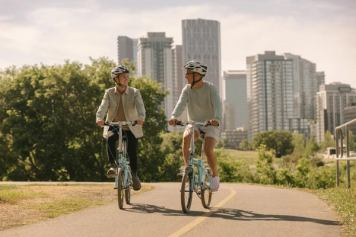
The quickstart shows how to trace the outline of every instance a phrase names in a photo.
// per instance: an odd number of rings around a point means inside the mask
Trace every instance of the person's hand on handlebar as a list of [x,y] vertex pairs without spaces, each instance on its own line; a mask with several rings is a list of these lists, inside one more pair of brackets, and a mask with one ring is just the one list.
[[171,118],[168,122],[168,124],[172,126],[176,126],[178,120],[174,118]]
[[143,120],[136,120],[136,124],[138,125],[142,125],[141,126],[145,123],[144,122]]
[[216,119],[212,119],[208,121],[207,125],[215,126],[219,126],[219,121],[215,120]]
[[97,120],[96,123],[98,126],[103,127],[104,127],[105,122],[102,120]]

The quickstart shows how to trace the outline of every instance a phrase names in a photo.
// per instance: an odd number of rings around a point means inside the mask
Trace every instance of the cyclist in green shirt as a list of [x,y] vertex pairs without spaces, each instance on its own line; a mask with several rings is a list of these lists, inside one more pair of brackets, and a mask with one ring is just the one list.
[[[190,61],[183,67],[186,69],[186,73],[185,77],[188,83],[183,89],[169,121],[169,125],[175,126],[177,121],[176,118],[180,116],[187,107],[188,121],[201,122],[209,122],[209,124],[213,126],[207,126],[201,129],[205,132],[205,144],[204,151],[207,157],[208,163],[212,171],[211,190],[216,192],[218,189],[220,180],[218,174],[216,156],[214,150],[214,148],[219,138],[219,127],[222,117],[222,107],[220,98],[215,87],[210,83],[202,80],[205,77],[208,67],[196,61]],[[185,167],[188,167],[190,141],[192,134],[192,127],[188,125],[183,134],[183,144],[182,148]],[[199,134],[195,134],[196,137]]]

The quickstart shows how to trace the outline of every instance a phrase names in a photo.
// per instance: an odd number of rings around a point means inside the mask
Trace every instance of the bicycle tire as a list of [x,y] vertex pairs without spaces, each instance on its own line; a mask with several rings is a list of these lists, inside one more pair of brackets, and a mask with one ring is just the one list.
[[210,183],[208,182],[209,178],[209,176],[207,173],[205,176],[205,181],[201,188],[201,199],[203,207],[207,209],[210,208],[211,201],[212,197],[212,193],[209,187],[210,187]]
[[187,175],[189,174],[184,174],[181,184],[181,203],[182,211],[187,214],[190,209],[192,201],[192,197],[193,193],[192,186],[191,184],[193,180],[192,181],[192,176]]
[[118,179],[117,187],[118,201],[118,205],[120,209],[123,209],[123,202],[125,194],[125,190],[123,186],[124,176],[122,170],[120,170],[118,174],[117,180]]
[[131,186],[129,185],[125,190],[125,200],[127,205],[130,205],[131,203],[130,199],[131,195]]

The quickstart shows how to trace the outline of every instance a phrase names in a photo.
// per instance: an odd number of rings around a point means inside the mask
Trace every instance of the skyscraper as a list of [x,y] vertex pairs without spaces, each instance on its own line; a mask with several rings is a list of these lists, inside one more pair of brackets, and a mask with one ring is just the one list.
[[316,71],[316,64],[309,61],[297,55],[289,53],[285,53],[284,55],[286,59],[292,60],[293,64],[293,89],[294,107],[294,111],[296,118],[313,120],[315,117],[315,106],[316,104],[315,100],[316,94],[319,89],[319,83],[318,79],[322,80],[321,78],[321,74],[318,75]]
[[139,38],[138,42],[137,59],[137,72],[139,76],[147,76],[161,84],[165,90],[167,90],[169,94],[166,96],[164,104],[165,112],[166,116],[169,117],[173,109],[174,104],[173,97],[173,76],[172,47],[173,39],[165,36],[165,32],[148,32],[147,37],[143,37]]
[[185,77],[183,68],[182,49],[182,45],[175,45],[172,50],[173,60],[173,99],[176,103],[178,101],[179,97],[184,85],[185,85]]
[[325,133],[327,131],[334,135],[335,128],[343,123],[348,121],[349,117],[345,119],[344,114],[344,108],[351,106],[356,105],[356,90],[352,88],[349,84],[337,83],[333,83],[320,86],[320,90],[317,94],[317,108],[316,139],[318,143],[324,141]]
[[246,81],[246,71],[242,70],[227,70],[229,71],[224,71],[223,75],[224,83],[224,118],[225,130],[231,130],[235,129],[239,127],[243,127],[247,130],[248,122],[248,108],[247,104]]
[[266,51],[265,54],[247,57],[247,79],[250,129],[249,138],[251,138],[258,132],[280,129],[284,130],[295,131],[301,133],[306,137],[310,137],[311,127],[315,118],[316,104],[316,94],[319,90],[319,86],[324,83],[325,79],[324,72],[316,72],[316,64],[296,55],[289,53],[283,55],[276,55],[274,51]]
[[117,40],[118,56],[118,61],[119,65],[124,59],[131,61],[136,67],[137,55],[137,39],[134,39],[127,36],[118,36]]
[[247,98],[249,109],[249,139],[251,139],[259,132],[282,129],[280,130],[290,130],[289,119],[293,117],[293,64],[292,60],[285,59],[283,56],[276,55],[274,51],[266,51],[265,54],[252,56],[246,58],[247,68]]
[[205,76],[205,80],[210,82],[214,84],[221,95],[221,79],[220,81],[221,73],[221,50],[220,23],[214,20],[196,19],[186,19],[182,21],[183,62],[185,63],[191,60],[195,60],[199,61],[204,64],[207,65],[208,69],[207,75]]

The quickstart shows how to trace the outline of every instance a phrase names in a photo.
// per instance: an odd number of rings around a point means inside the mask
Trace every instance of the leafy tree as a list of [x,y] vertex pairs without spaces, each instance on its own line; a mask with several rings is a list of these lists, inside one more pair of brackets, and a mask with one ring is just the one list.
[[254,139],[253,144],[254,142],[254,147],[257,148],[261,145],[265,145],[267,149],[270,149],[275,151],[276,157],[281,157],[292,153],[294,148],[292,141],[292,135],[290,132],[284,131],[279,131],[273,130],[275,131],[269,131],[257,134]]
[[244,151],[251,150],[252,150],[251,144],[249,143],[247,139],[245,139],[241,141],[239,145],[239,149]]
[[159,134],[167,129],[166,119],[162,105],[166,93],[156,81],[146,78],[132,78],[130,84],[140,90],[146,109],[146,118],[144,126],[144,137],[140,139],[139,152],[140,165],[139,168],[140,177],[145,181],[158,181],[160,176],[159,168],[164,162],[165,157],[160,150],[160,146],[162,139]]
[[178,176],[179,168],[183,165],[181,148],[182,142],[182,133],[178,132],[173,132],[169,133],[161,133],[162,142],[160,146],[162,154],[165,158],[162,165],[159,168],[160,180],[171,181],[179,181],[180,177]]
[[[106,180],[105,169],[107,162],[105,146],[101,139],[102,130],[95,125],[95,115],[97,108],[101,101],[105,89],[114,86],[109,72],[116,64],[105,58],[98,59],[91,59],[91,64],[87,65],[67,61],[64,65],[44,66],[27,66],[20,68],[10,68],[0,72],[0,179],[21,180]],[[161,106],[165,93],[157,83],[146,78],[132,78],[130,83],[141,90],[147,112],[147,117],[144,129],[146,135],[141,141],[140,155],[142,159],[142,172],[147,173],[146,180],[156,180],[159,176],[158,167],[162,164],[164,159],[160,151],[160,133],[166,129],[164,113]]]

